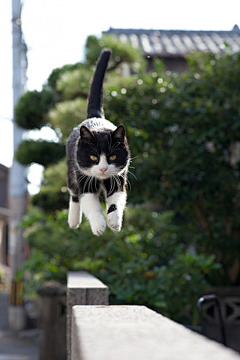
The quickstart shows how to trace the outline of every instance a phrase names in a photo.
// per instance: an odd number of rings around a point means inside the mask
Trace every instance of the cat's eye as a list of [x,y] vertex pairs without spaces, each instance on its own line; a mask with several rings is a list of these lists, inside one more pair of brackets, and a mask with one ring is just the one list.
[[116,159],[116,155],[113,155],[109,157],[109,160],[112,161]]
[[93,161],[97,161],[98,160],[97,156],[91,155],[90,156],[91,160]]

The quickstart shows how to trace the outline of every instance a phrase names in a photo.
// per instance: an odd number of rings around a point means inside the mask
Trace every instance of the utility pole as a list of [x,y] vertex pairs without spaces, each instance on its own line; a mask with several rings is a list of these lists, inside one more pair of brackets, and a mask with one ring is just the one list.
[[[13,277],[25,259],[24,243],[20,226],[21,220],[26,211],[27,190],[26,169],[14,159],[10,170],[9,183],[9,206],[11,213],[9,225],[9,242],[10,268],[11,266]],[[26,82],[26,74],[27,62],[26,57],[27,49],[22,37],[21,16],[21,9],[22,7],[21,0],[12,0],[12,37],[13,45],[12,43],[13,75],[13,106],[15,106],[18,100],[25,90]],[[14,143],[14,153],[22,140],[23,130],[14,123],[14,138],[13,145]]]

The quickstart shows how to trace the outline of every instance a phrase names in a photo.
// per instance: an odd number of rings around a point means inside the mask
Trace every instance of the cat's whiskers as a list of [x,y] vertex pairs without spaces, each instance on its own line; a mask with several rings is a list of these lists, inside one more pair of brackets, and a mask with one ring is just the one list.
[[81,182],[86,176],[87,175],[82,174],[79,178],[78,180]]
[[91,178],[91,177],[88,176],[84,183],[83,190],[83,194],[85,191],[85,189],[88,183]]
[[134,156],[136,157],[131,157],[129,160],[131,163],[132,161],[133,160],[139,157],[140,156]]
[[75,170],[74,170],[68,175],[72,176],[74,173],[75,175],[80,171],[77,169]]
[[112,177],[112,185],[111,194],[114,193],[114,190],[116,182],[115,175]]
[[116,178],[116,175],[112,175],[109,179],[110,179],[110,183],[111,187],[110,186],[109,194],[110,194],[114,193],[115,184],[117,184],[116,180],[115,176]]
[[[92,187],[93,183],[93,179],[95,178],[91,177],[88,185],[88,191],[91,192],[93,192],[93,187]],[[92,191],[91,190],[92,188]]]
[[117,184],[115,177],[115,175],[112,177],[113,181],[113,187],[112,192],[114,192],[115,184]]
[[122,191],[121,190],[122,185],[120,180],[118,177],[118,176],[115,175],[114,177],[118,187],[118,191]]
[[131,184],[128,178],[126,179],[127,181],[127,185],[126,183],[128,189],[128,184],[129,186],[130,192],[132,189]]
[[113,181],[112,177],[109,178],[110,182],[110,188],[108,192],[108,195],[111,195],[113,185]]
[[95,188],[96,192],[98,192],[97,185],[97,180],[94,176],[95,182]]
[[130,174],[137,180],[137,177],[130,171],[127,172]]
[[129,183],[130,192],[131,190],[131,184],[128,178],[126,178],[128,177],[123,175],[123,174],[118,175],[121,176],[124,181],[128,181],[127,182],[126,186],[127,188]]

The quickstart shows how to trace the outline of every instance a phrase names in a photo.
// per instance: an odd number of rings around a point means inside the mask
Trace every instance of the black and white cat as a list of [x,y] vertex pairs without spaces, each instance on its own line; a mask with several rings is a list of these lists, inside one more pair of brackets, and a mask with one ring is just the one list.
[[107,212],[107,221],[108,227],[114,231],[121,231],[123,213],[126,203],[126,189],[127,175],[130,158],[130,153],[127,142],[125,129],[123,125],[116,126],[104,118],[103,105],[103,83],[106,70],[111,54],[111,50],[105,48],[102,52],[98,60],[92,82],[88,101],[87,118],[79,126],[74,129],[69,138],[66,149],[67,155],[68,177],[68,187],[70,194],[70,201],[69,208],[68,223],[71,228],[77,228],[81,223],[83,212],[89,221],[94,236],[103,234],[106,228],[106,223],[99,200],[100,193],[103,192],[105,197]]

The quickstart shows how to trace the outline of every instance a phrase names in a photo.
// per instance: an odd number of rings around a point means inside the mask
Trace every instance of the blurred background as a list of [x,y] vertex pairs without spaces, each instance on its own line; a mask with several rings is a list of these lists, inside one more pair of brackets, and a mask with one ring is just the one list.
[[[1,65],[0,70],[0,181],[0,304],[1,308],[0,327],[3,331],[13,331],[19,335],[22,331],[33,330],[32,341],[38,344],[39,317],[38,288],[52,279],[64,287],[69,271],[88,271],[109,286],[111,304],[133,304],[144,305],[196,330],[200,324],[196,301],[204,294],[212,292],[221,297],[226,319],[238,324],[240,297],[240,218],[239,214],[240,106],[240,53],[239,5],[237,1],[229,1],[227,5],[216,1],[203,1],[196,5],[186,1],[154,2],[132,1],[114,5],[108,1],[82,3],[78,1],[2,0],[0,18]],[[65,144],[72,129],[85,119],[87,95],[97,59],[104,46],[111,48],[113,53],[104,85],[104,99],[105,117],[117,125],[122,123],[126,126],[132,158],[128,179],[128,205],[125,213],[123,229],[119,234],[108,230],[99,239],[93,236],[86,220],[78,230],[69,229],[67,223],[68,194],[66,184]],[[209,306],[208,317],[214,319],[214,312]],[[230,344],[239,351],[240,345]]]

